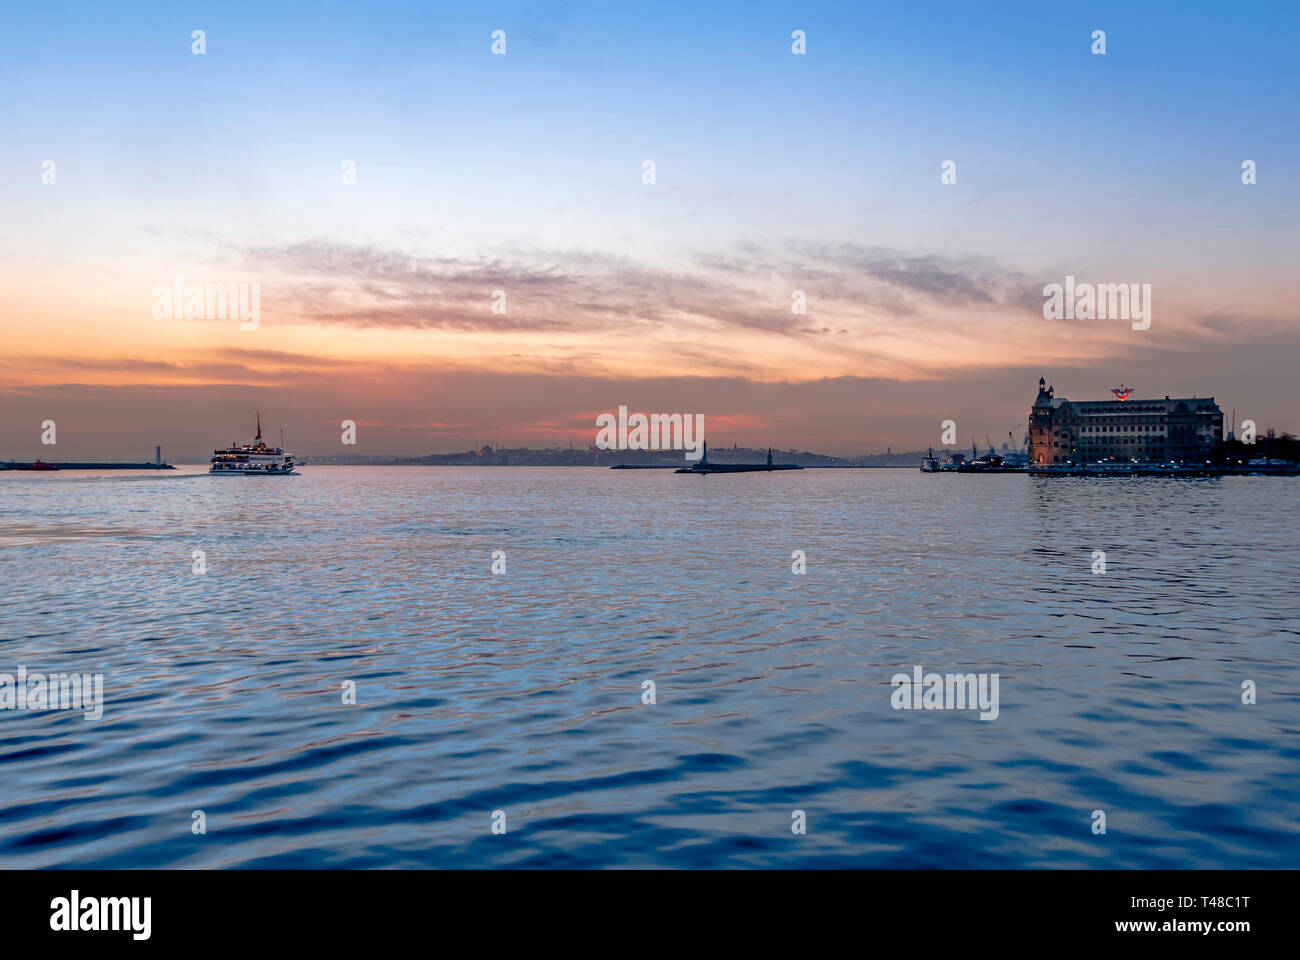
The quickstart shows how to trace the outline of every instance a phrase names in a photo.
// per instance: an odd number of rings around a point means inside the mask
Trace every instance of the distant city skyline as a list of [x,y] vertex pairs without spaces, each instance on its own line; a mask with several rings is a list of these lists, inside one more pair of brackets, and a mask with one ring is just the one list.
[[[1212,392],[1224,410],[1280,430],[1300,430],[1300,397],[1292,387],[1300,330],[1293,276],[1300,175],[1295,49],[1300,13],[1282,4],[1260,10],[1274,29],[1250,28],[1229,9],[1204,3],[987,8],[942,3],[925,19],[906,3],[820,8],[668,5],[546,10],[517,3],[466,11],[319,3],[197,13],[154,2],[111,13],[77,2],[59,10],[16,9],[1,40],[0,197],[7,217],[0,243],[0,458],[151,458],[155,443],[174,461],[203,460],[215,446],[251,437],[255,412],[300,455],[449,453],[488,439],[535,447],[590,443],[596,415],[619,407],[702,413],[710,442],[845,455],[924,448],[952,418],[963,446],[1023,429],[1039,375],[1070,397],[1103,398],[1122,382],[1144,397]],[[1151,284],[1152,326],[1140,331],[1121,319],[1044,320],[1043,287],[1071,276],[1089,282]],[[157,315],[156,289],[184,283],[258,285],[260,321]],[[358,423],[358,446],[339,448],[341,420]],[[58,422],[57,451],[39,443],[44,419]],[[1106,30],[1106,54],[1089,52],[1093,30]],[[792,31],[805,31],[806,54],[791,53]],[[496,29],[506,32],[506,54],[491,53]],[[1242,183],[1242,162],[1254,163],[1258,182]]]

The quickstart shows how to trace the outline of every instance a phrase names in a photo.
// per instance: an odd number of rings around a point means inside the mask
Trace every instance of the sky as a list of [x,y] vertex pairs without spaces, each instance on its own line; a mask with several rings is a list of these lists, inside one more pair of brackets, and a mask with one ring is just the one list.
[[[937,445],[942,420],[956,419],[961,442],[1020,438],[1039,375],[1070,399],[1098,399],[1123,382],[1136,396],[1213,395],[1240,419],[1300,432],[1300,396],[1292,387],[1300,344],[1300,300],[1295,290],[1300,191],[1300,6],[1166,3],[577,4],[74,3],[6,7],[0,52],[0,459],[142,459],[159,443],[171,460],[201,462],[215,446],[251,437],[254,413],[298,455],[429,453],[493,445],[587,446],[601,411],[703,413],[709,442],[849,455]],[[1151,284],[1152,326],[1136,331],[1126,319],[1044,319],[1044,286],[1069,276],[1085,282]],[[241,284],[260,293],[256,328],[229,316],[159,316],[159,293],[182,284]],[[57,451],[40,443],[45,419],[57,421]],[[342,420],[358,423],[356,447],[340,446]],[[1093,31],[1105,31],[1106,53],[1093,53]]]

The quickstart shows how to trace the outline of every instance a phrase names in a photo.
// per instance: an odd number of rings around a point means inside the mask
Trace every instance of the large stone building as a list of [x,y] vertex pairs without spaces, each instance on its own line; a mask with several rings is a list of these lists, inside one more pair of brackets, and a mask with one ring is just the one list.
[[1038,395],[1029,416],[1029,457],[1033,464],[1091,463],[1101,461],[1133,461],[1202,463],[1210,457],[1223,438],[1223,414],[1213,398],[1118,399],[1075,402],[1053,396],[1055,391],[1040,378]]

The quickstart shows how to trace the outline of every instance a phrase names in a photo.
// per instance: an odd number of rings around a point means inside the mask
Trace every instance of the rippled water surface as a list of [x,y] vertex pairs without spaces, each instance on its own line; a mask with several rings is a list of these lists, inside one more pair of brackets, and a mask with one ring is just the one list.
[[[0,474],[0,671],[103,673],[104,715],[0,710],[0,867],[184,867],[668,866],[679,867],[1295,867],[1300,860],[1300,546],[1293,517],[1300,481],[1284,477],[1193,480],[930,476],[906,469],[689,477],[656,470],[307,467],[299,478],[212,478],[192,467],[172,474]],[[890,677],[918,665],[933,671],[998,673],[1001,714],[990,722],[969,711],[894,711]],[[791,834],[793,810],[806,812],[807,835]],[[794,550],[807,552],[807,574],[790,572]],[[192,833],[192,811],[205,811],[207,834]],[[1242,681],[1256,684],[1258,703],[1242,704]],[[1107,833],[1094,835],[1092,811],[1106,811]],[[1106,551],[1106,574],[1093,574],[1093,550]],[[643,681],[654,680],[657,703],[642,704]],[[207,573],[192,573],[193,550],[205,552]],[[356,706],[341,702],[344,682],[356,683]],[[506,573],[491,573],[494,550],[505,551]],[[490,831],[499,809],[508,832]]]

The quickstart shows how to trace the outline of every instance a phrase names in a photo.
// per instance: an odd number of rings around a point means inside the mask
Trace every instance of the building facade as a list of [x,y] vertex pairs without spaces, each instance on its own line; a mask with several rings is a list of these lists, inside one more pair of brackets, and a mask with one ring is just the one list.
[[1054,396],[1054,389],[1040,379],[1038,395],[1029,416],[1029,456],[1033,464],[1070,464],[1118,461],[1202,463],[1210,457],[1223,438],[1223,414],[1213,398],[1120,399],[1074,402]]

